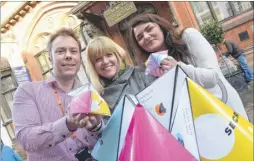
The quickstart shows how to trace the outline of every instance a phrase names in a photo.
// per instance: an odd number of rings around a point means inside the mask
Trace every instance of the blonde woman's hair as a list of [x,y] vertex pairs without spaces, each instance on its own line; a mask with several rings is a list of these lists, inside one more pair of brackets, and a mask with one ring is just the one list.
[[92,84],[99,93],[103,93],[104,87],[100,78],[94,67],[95,58],[103,56],[108,53],[114,53],[119,63],[119,66],[121,66],[121,63],[125,63],[125,61],[126,51],[112,40],[109,38],[104,36],[100,36],[91,40],[88,44],[86,48],[85,55],[85,65],[87,73],[89,76]]

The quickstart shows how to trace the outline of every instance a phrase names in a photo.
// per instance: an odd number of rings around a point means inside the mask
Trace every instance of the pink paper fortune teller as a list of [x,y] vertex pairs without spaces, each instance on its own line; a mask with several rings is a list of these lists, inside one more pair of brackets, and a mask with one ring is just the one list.
[[140,105],[136,107],[126,136],[124,145],[120,152],[119,161],[196,161],[196,159],[181,145],[178,142],[155,118],[147,111]]
[[91,95],[91,91],[89,90],[90,91],[86,91],[81,93],[74,97],[70,104],[70,113],[89,113],[91,110],[91,106],[92,100]]

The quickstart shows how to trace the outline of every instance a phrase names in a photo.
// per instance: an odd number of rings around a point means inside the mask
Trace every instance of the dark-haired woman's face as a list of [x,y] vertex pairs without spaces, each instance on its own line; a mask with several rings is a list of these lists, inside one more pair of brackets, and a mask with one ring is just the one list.
[[164,36],[162,31],[158,24],[151,22],[146,23],[140,24],[135,27],[134,28],[134,35],[137,41],[141,48],[150,53],[166,50],[166,47],[164,41]]

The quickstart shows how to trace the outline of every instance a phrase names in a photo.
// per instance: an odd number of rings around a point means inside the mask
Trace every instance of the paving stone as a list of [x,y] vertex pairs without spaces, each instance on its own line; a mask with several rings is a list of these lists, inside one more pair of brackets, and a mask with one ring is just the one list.
[[248,116],[250,120],[250,121],[253,125],[254,121],[253,112],[253,106],[254,108],[253,103],[254,99],[253,98],[254,86],[253,84],[248,86],[248,91],[247,91],[240,93],[239,94],[242,100]]

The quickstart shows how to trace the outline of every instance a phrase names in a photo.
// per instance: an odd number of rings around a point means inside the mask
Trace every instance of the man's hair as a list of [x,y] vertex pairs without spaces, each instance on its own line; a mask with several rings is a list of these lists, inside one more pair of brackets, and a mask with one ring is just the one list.
[[78,38],[74,31],[73,30],[69,28],[64,28],[64,27],[58,30],[50,36],[49,41],[48,39],[47,50],[49,54],[50,57],[51,55],[52,44],[55,39],[60,36],[69,36],[73,38],[78,44],[80,53],[81,51],[81,43]]

